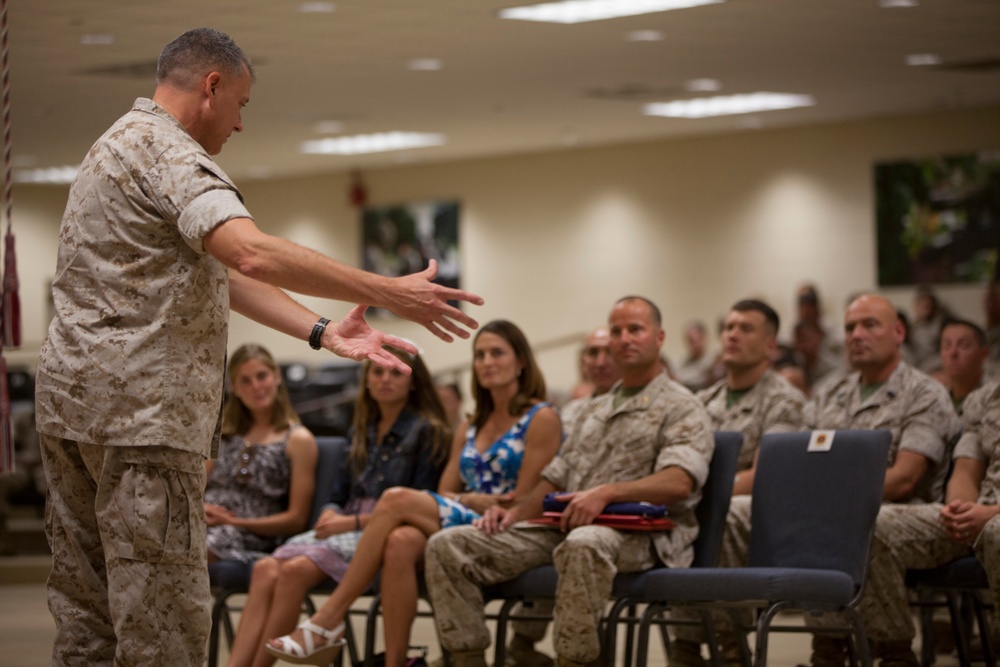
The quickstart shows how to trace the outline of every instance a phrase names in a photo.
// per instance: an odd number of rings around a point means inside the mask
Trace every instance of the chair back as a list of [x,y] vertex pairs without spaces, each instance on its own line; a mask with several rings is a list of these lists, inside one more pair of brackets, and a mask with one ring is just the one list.
[[350,448],[350,442],[346,437],[338,436],[317,436],[316,440],[318,449],[318,457],[315,472],[315,485],[311,512],[308,527],[312,527],[318,519],[323,507],[331,496],[334,488],[341,483],[344,468],[349,465],[348,453]]
[[743,438],[742,433],[721,431],[714,434],[715,446],[707,477],[702,490],[702,495],[695,512],[699,528],[699,533],[693,545],[694,553],[693,567],[714,567],[718,565],[729,506]]
[[752,524],[748,563],[752,567],[777,567],[839,570],[851,576],[857,586],[861,586],[865,576],[872,533],[881,502],[891,434],[888,430],[840,430],[831,432],[815,432],[826,437],[813,439],[813,431],[764,435],[761,442],[751,504]]

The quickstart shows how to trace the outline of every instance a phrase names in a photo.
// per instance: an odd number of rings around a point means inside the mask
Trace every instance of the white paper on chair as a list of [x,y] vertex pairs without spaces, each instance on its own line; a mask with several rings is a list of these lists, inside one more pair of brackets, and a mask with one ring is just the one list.
[[834,439],[835,431],[831,430],[817,430],[812,432],[807,451],[812,452],[823,452],[830,451]]

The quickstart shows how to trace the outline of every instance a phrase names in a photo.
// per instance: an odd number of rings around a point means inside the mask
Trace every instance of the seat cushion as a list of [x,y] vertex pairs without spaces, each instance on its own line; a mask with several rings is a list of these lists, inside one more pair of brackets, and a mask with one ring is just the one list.
[[911,587],[920,586],[946,588],[960,588],[975,589],[988,587],[988,582],[985,571],[978,559],[972,556],[967,556],[936,568],[917,570],[908,570],[906,577],[907,585]]

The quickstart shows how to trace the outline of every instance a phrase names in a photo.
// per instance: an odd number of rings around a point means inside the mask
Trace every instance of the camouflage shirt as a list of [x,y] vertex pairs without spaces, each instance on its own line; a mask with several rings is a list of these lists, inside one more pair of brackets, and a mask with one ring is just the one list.
[[803,429],[803,410],[806,400],[803,394],[772,370],[767,370],[749,390],[731,407],[727,406],[727,383],[723,380],[696,395],[704,403],[715,431],[736,431],[742,433],[743,441],[738,463],[739,471],[751,468],[762,435],[770,433],[796,432]]
[[92,146],[70,191],[61,229],[56,273],[52,289],[55,314],[41,352],[36,391],[38,431],[54,436],[102,445],[165,446],[209,455],[217,445],[217,427],[222,396],[229,307],[228,270],[204,250],[203,237],[229,218],[250,217],[234,184],[176,119],[152,101],[142,98]]
[[930,461],[930,471],[918,485],[911,502],[933,502],[941,500],[948,461],[949,448],[958,436],[961,426],[947,391],[942,385],[901,360],[888,380],[862,402],[860,396],[860,372],[853,372],[832,383],[806,405],[806,425],[813,429],[888,429],[892,434],[888,463],[891,468],[900,449],[923,455]]
[[651,533],[659,558],[670,567],[689,566],[693,556],[691,547],[698,530],[694,512],[714,448],[712,430],[703,406],[692,394],[663,373],[656,377],[638,393],[614,408],[613,403],[617,387],[604,395],[591,399],[586,406],[586,413],[575,419],[558,454],[542,471],[542,476],[561,490],[570,491],[584,490],[603,484],[638,480],[670,466],[679,466],[692,478],[694,491],[687,499],[669,508],[669,515],[678,525],[671,531]]
[[985,475],[980,487],[979,504],[996,505],[1000,499],[1000,381],[994,381],[976,390],[967,397],[964,403],[964,428],[961,438],[955,448],[954,458],[970,458],[984,463],[986,467]]

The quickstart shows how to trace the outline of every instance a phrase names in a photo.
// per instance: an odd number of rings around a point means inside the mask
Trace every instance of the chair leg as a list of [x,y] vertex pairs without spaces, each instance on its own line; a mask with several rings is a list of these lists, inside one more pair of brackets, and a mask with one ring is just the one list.
[[970,602],[978,623],[979,632],[981,639],[984,663],[989,667],[996,667],[996,665],[992,642],[992,634],[987,612],[986,607],[980,595],[976,591],[969,594]]
[[636,652],[635,667],[646,667],[648,658],[649,631],[649,627],[654,617],[662,613],[664,609],[663,605],[652,603],[647,606],[639,622]]
[[971,643],[969,630],[966,623],[963,620],[963,614],[961,608],[961,596],[953,591],[949,591],[945,593],[951,618],[952,627],[955,638],[960,667],[970,667],[971,663]]
[[932,605],[934,594],[928,591],[917,591],[917,599],[921,604],[919,613],[920,619],[921,648],[920,655],[921,667],[932,667],[935,661],[933,619],[934,613],[934,606]]
[[377,593],[374,597],[369,607],[366,620],[365,647],[364,663],[365,667],[374,667],[374,652],[378,617],[381,603],[381,595]]

